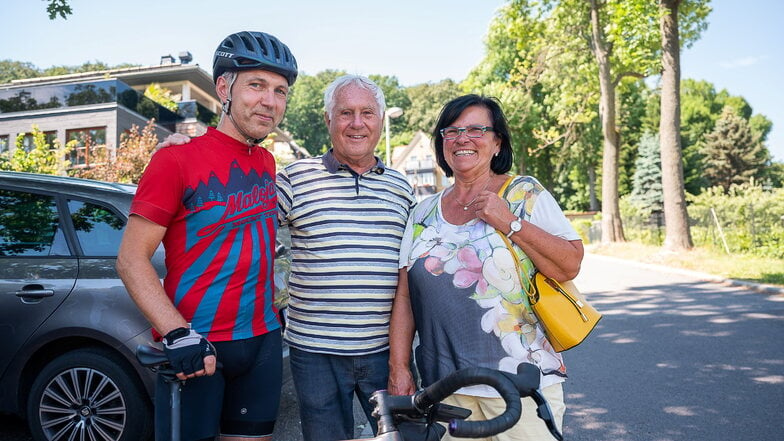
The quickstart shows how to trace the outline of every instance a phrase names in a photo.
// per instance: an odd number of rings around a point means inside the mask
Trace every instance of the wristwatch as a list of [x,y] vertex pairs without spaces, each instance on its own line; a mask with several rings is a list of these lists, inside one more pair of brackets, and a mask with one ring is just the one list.
[[514,219],[510,224],[510,231],[506,236],[509,238],[515,233],[520,231],[522,228],[522,219],[518,217],[518,218]]

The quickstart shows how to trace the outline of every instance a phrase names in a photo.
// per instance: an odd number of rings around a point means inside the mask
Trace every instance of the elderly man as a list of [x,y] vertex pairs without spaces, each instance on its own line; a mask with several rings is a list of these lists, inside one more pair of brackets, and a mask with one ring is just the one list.
[[403,175],[385,166],[373,153],[381,134],[385,105],[383,91],[366,77],[346,74],[329,85],[325,93],[325,118],[333,147],[324,156],[296,161],[280,172],[277,177],[279,216],[282,225],[288,225],[292,239],[292,258],[289,288],[288,322],[284,338],[290,347],[291,370],[299,401],[303,435],[306,441],[327,441],[353,438],[353,398],[356,393],[369,420],[374,423],[368,399],[373,392],[387,387],[389,330],[390,311],[398,279],[397,266],[398,252],[409,211],[415,202],[412,189]]

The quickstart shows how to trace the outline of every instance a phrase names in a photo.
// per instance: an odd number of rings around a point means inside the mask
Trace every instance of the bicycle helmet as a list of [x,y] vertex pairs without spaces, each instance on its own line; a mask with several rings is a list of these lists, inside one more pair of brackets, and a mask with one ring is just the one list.
[[275,37],[264,32],[244,31],[230,35],[223,40],[215,51],[213,63],[213,78],[216,83],[218,77],[227,71],[235,71],[249,69],[262,69],[277,73],[286,78],[290,87],[296,80],[298,72],[296,61],[289,48]]

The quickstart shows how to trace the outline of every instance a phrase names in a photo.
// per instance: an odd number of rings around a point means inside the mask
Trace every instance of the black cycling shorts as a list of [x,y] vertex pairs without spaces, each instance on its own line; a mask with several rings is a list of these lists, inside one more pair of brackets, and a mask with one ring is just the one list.
[[[219,434],[229,436],[263,437],[272,434],[280,403],[282,376],[282,354],[281,331],[279,329],[263,335],[242,340],[213,343],[216,348],[217,359],[223,366],[213,376],[188,379],[181,390],[181,441],[193,441],[213,438]],[[156,389],[155,410],[156,441],[170,440],[170,427],[172,404],[169,385],[159,378]]]

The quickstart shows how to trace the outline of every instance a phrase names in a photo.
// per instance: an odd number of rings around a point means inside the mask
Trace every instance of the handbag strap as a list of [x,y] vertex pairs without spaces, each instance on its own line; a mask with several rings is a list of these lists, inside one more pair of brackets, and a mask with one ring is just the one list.
[[[507,236],[497,229],[496,232],[501,238],[511,253],[515,266],[521,288],[525,291],[529,301],[529,304],[533,304],[536,302],[535,297],[535,293],[533,287],[533,277],[530,279],[527,287],[524,285],[522,277],[522,270],[520,266],[518,257],[510,240]],[[506,199],[505,197],[506,191],[514,178],[513,176],[509,176],[499,190],[498,194],[502,199]]]
[[505,197],[506,191],[509,186],[513,180],[515,178],[512,176],[508,176],[506,180],[499,190],[497,194],[503,199],[507,199]]
[[529,304],[532,305],[536,303],[535,292],[533,288],[533,276],[529,281],[527,288],[525,285],[522,278],[522,270],[520,267],[517,255],[510,240],[500,230],[495,230],[504,242],[511,254],[515,265],[516,271],[521,288],[524,290],[529,301]]

